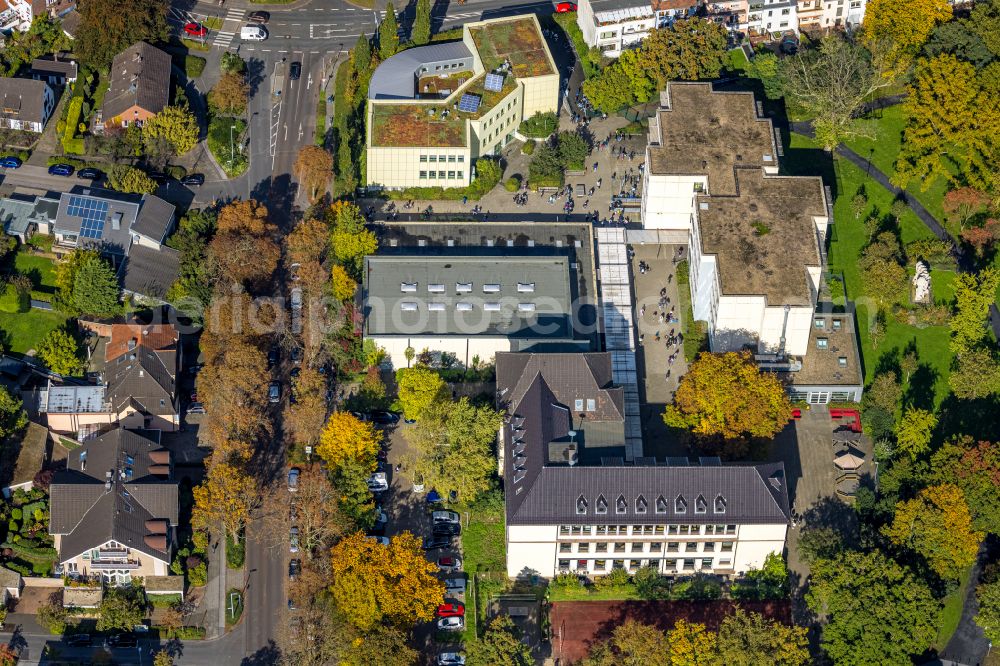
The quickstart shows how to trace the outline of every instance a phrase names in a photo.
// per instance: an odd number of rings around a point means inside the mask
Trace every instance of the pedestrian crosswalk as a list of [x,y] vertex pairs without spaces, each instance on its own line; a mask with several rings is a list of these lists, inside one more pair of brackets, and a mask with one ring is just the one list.
[[224,49],[228,49],[236,35],[236,32],[240,29],[245,10],[241,8],[230,8],[225,16],[222,28],[216,35],[212,45]]

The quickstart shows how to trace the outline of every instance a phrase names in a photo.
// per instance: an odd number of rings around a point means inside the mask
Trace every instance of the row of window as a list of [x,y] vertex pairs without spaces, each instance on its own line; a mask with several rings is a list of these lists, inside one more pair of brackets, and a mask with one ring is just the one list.
[[465,155],[425,155],[421,154],[418,159],[422,163],[464,163],[465,159]]
[[708,525],[630,525],[560,525],[559,530],[560,536],[577,536],[594,534],[598,536],[617,535],[649,536],[670,535],[736,535],[737,525],[710,524]]
[[[559,547],[559,553],[605,553],[609,552],[618,553],[660,553],[664,552],[664,542],[634,542],[630,543],[620,542],[610,543],[606,542],[586,543],[560,542]],[[715,552],[718,544],[718,551],[723,553],[732,552],[736,543],[732,541],[720,542],[692,542],[667,542],[665,552],[670,553],[680,553]]]
[[[679,493],[673,500],[673,514],[684,514],[689,511],[690,499]],[[703,494],[698,494],[693,501],[694,514],[704,514],[708,512],[709,503]],[[649,507],[649,502],[642,494],[634,499],[634,512],[638,514],[647,514]],[[726,512],[727,500],[723,495],[717,494],[712,504],[713,513],[722,514]],[[600,514],[608,514],[609,503],[605,495],[599,494],[595,503],[595,513]],[[624,495],[619,495],[615,501],[615,513],[624,514],[628,512],[629,503]],[[660,514],[668,512],[668,500],[661,494],[655,501],[655,513]],[[582,515],[588,512],[589,500],[582,494],[576,501],[576,513]]]
[[[666,573],[713,569],[714,558],[685,558],[683,559],[666,559],[662,560],[652,559],[615,559],[611,560],[603,559],[583,560],[558,559],[558,568],[560,573],[570,572],[572,563],[572,569],[578,571],[589,571],[600,572],[607,571],[610,567],[614,569],[627,569],[634,572],[643,567],[652,566],[658,567],[661,560],[663,565],[661,570]],[[732,559],[719,559],[717,565],[719,569],[732,569]]]
[[419,170],[419,179],[446,179],[450,180],[459,179],[464,179],[464,171],[439,171],[429,170],[431,171]]

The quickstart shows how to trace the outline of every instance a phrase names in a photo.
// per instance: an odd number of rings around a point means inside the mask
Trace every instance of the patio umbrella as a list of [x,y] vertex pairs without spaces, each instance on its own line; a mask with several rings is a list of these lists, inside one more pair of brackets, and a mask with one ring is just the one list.
[[857,470],[864,462],[864,455],[860,452],[853,449],[848,450],[840,453],[835,457],[834,463],[838,468],[846,470]]
[[862,434],[848,429],[840,429],[833,431],[832,435],[834,443],[848,443],[861,441]]

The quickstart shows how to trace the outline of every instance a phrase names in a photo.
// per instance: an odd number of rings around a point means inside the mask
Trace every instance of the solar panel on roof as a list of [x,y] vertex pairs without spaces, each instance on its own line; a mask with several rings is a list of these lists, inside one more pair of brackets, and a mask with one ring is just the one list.
[[462,97],[459,103],[458,110],[464,112],[475,113],[479,108],[481,101],[481,97],[477,95],[465,93]]
[[97,200],[87,197],[71,196],[67,210],[68,214],[74,216],[82,218],[80,235],[84,237],[98,239],[102,237],[108,209],[108,202]]
[[501,74],[490,73],[486,75],[484,86],[486,91],[499,92],[503,89],[505,77]]

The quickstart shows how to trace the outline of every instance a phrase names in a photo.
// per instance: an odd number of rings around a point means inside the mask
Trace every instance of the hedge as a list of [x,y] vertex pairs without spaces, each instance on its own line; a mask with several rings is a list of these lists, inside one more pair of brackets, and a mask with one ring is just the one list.
[[155,607],[169,607],[182,601],[182,594],[151,594],[147,593],[147,598],[150,604]]
[[235,543],[227,532],[226,539],[226,554],[227,566],[231,569],[237,570],[243,567],[245,560],[245,538],[239,538]]
[[74,96],[69,103],[66,122],[62,142],[63,150],[68,153],[77,154],[84,154],[83,138],[76,139],[77,128],[82,114],[83,101],[82,97]]
[[161,625],[152,625],[151,630],[158,633],[160,639],[178,639],[183,640],[200,639],[204,639],[206,635],[206,630],[204,627],[190,626],[186,626],[175,630]]
[[22,516],[33,518],[34,516],[34,512],[39,509],[45,510],[47,507],[47,503],[45,500],[41,500],[27,504],[21,507],[22,512]]
[[2,545],[3,548],[9,548],[16,554],[25,559],[38,559],[53,560],[58,557],[56,550],[50,547],[41,547],[35,548],[23,546],[19,543],[11,543],[9,542]]
[[33,573],[33,568],[17,561],[10,560],[4,563],[5,567],[24,576],[30,577]]

